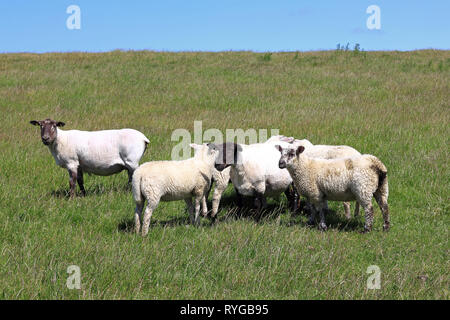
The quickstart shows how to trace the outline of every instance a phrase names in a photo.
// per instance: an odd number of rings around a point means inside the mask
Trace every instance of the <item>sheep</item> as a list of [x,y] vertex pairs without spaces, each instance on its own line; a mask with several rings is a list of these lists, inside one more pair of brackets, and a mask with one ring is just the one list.
[[[299,140],[295,139],[292,146],[297,147],[301,145],[305,147],[304,154],[312,158],[329,159],[344,158],[358,156],[362,154],[351,147],[343,145],[339,146],[331,145],[314,145],[306,139]],[[350,206],[350,202],[343,202],[344,210],[347,219],[351,218]],[[359,213],[359,205],[357,201],[356,203],[354,214],[355,218]]]
[[308,157],[305,153],[305,146],[299,146],[294,148],[277,145],[276,147],[281,154],[278,167],[287,169],[293,180],[298,193],[304,195],[313,204],[314,208],[310,223],[314,222],[316,209],[320,214],[320,222],[319,227],[322,231],[327,229],[325,222],[323,210],[327,200],[338,201],[351,201],[356,200],[363,207],[365,214],[365,221],[364,232],[371,232],[373,223],[373,215],[372,196],[375,198],[382,212],[384,220],[383,230],[388,231],[390,227],[388,203],[388,187],[387,170],[384,164],[375,156],[366,154],[354,157],[335,159],[319,159]]
[[[212,201],[212,207],[211,218],[215,221],[217,214],[219,205],[222,195],[226,189],[230,181],[230,175],[231,167],[229,166],[224,169],[220,171],[216,169],[213,170],[213,180],[215,184]],[[293,143],[295,139],[292,137],[288,137],[281,135],[273,135],[266,141],[264,143],[268,144],[282,141],[288,143]],[[236,193],[238,197],[238,205],[242,207],[242,198],[240,194],[239,195],[239,191],[235,186]],[[288,192],[289,198],[294,205],[298,203],[292,199],[296,196],[292,193],[293,189]]]
[[274,149],[274,144],[280,144],[284,146],[291,145],[287,142],[279,139],[269,139],[270,141],[263,143],[258,143],[249,145],[233,143],[229,142],[218,145],[219,155],[217,158],[215,167],[219,172],[231,166],[230,173],[230,178],[238,193],[245,196],[251,196],[255,197],[255,206],[257,210],[257,216],[260,217],[262,209],[266,203],[266,197],[277,197],[284,192],[291,203],[293,196],[289,187],[292,182],[292,179],[287,171],[278,167],[279,154]]
[[75,194],[76,183],[77,181],[83,196],[87,193],[84,188],[83,175],[84,172],[97,175],[106,176],[118,173],[125,169],[128,171],[128,182],[130,183],[134,171],[139,166],[139,162],[147,147],[149,140],[139,131],[132,129],[108,130],[96,131],[64,130],[60,129],[66,123],[49,119],[40,121],[33,120],[29,122],[35,126],[39,125],[41,129],[41,137],[43,144],[47,146],[54,158],[57,165],[68,170],[69,173],[70,197],[73,198]]
[[[160,201],[168,201],[185,200],[188,208],[191,223],[195,225],[199,225],[199,215],[201,202],[205,201],[205,194],[209,189],[213,170],[216,157],[218,153],[217,147],[213,144],[205,144],[201,145],[193,144],[189,145],[195,149],[194,157],[185,160],[173,161],[153,161],[142,164],[135,172],[132,179],[132,194],[136,205],[135,210],[135,232],[139,233],[142,220],[142,236],[147,235],[150,221],[153,212],[156,208]],[[147,205],[145,210],[143,220],[141,217],[145,201],[147,199]],[[192,203],[192,197],[194,197],[195,213]],[[203,211],[207,208],[204,206]]]

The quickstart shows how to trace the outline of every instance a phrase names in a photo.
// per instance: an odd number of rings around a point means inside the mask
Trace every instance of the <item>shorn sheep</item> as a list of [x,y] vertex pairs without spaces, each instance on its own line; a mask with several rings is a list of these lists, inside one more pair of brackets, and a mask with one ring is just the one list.
[[[192,224],[198,225],[199,221],[200,206],[205,200],[205,196],[210,186],[215,160],[218,154],[217,147],[213,144],[202,144],[204,145],[191,144],[190,146],[195,149],[194,157],[185,160],[173,161],[153,161],[142,164],[135,172],[132,179],[132,194],[136,205],[135,212],[135,232],[139,233],[142,219],[142,236],[147,235],[152,214],[156,208],[160,201],[168,201],[185,200],[190,215],[190,219]],[[146,199],[147,203],[143,218],[141,217],[144,205]],[[192,203],[192,198],[194,198],[194,206]],[[205,212],[206,208],[204,205],[203,209]]]
[[59,128],[66,124],[62,122],[50,119],[39,121],[33,120],[29,122],[33,125],[40,126],[41,130],[41,137],[43,144],[47,146],[54,158],[57,165],[68,170],[69,174],[70,196],[74,196],[77,181],[83,196],[85,193],[83,178],[83,172],[97,175],[106,176],[118,173],[125,169],[128,171],[129,183],[135,170],[139,165],[139,161],[144,153],[149,142],[145,135],[138,131],[133,129],[107,130],[97,131],[63,130]]
[[[328,159],[347,158],[362,155],[357,150],[349,146],[341,145],[314,145],[306,139],[300,140],[296,139],[293,143],[293,147],[304,146],[305,148],[304,154],[309,157],[314,158],[324,159]],[[350,202],[343,202],[344,210],[347,219],[351,219]],[[356,204],[354,214],[357,217],[359,213],[359,205],[357,201]]]
[[[213,221],[216,219],[220,201],[222,196],[228,185],[230,181],[231,172],[231,166],[227,166],[226,168],[221,171],[214,169],[213,172],[213,180],[215,184],[214,190],[212,198],[212,208],[211,217]],[[276,135],[271,137],[263,144],[269,144],[278,143],[281,141],[288,143],[292,143],[294,141],[294,137],[286,137],[282,135]],[[238,189],[235,186],[236,193],[238,197],[238,202],[240,207],[242,204],[242,198],[239,193]],[[290,199],[294,197],[291,192],[289,195]],[[292,200],[293,203],[297,203],[293,199]],[[219,149],[222,145],[218,145]],[[223,147],[226,148],[226,145]]]
[[281,153],[279,168],[287,168],[292,178],[298,193],[307,197],[314,207],[310,222],[314,222],[316,209],[320,215],[319,228],[323,230],[327,228],[325,222],[323,210],[327,200],[336,201],[357,201],[363,208],[365,212],[365,221],[364,232],[372,231],[373,221],[373,213],[372,198],[375,198],[382,212],[384,220],[383,228],[386,232],[390,228],[388,202],[388,188],[387,169],[379,159],[371,155],[363,155],[354,157],[328,160],[311,158],[304,154],[305,146],[283,148],[281,145],[275,146]]
[[215,167],[219,172],[231,166],[230,173],[231,180],[238,193],[244,196],[255,197],[255,207],[259,218],[266,203],[266,197],[277,197],[284,192],[288,198],[288,202],[292,202],[291,186],[292,180],[287,170],[278,168],[279,153],[273,148],[277,143],[287,147],[291,144],[288,142],[278,140],[263,143],[259,143],[247,145],[229,142],[218,145],[219,153]]

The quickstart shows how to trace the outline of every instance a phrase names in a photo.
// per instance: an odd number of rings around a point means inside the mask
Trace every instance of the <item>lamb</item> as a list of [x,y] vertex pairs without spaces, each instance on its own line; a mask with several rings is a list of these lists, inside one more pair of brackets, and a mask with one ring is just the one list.
[[[296,147],[304,145],[305,149],[304,154],[312,158],[329,159],[344,158],[358,156],[362,154],[351,147],[343,145],[339,146],[331,145],[314,145],[306,139],[298,140],[296,138],[292,145]],[[343,202],[345,215],[346,215],[347,219],[351,218],[350,206],[350,202]],[[359,212],[359,205],[357,201],[355,206],[354,217],[358,216]]]
[[47,146],[54,158],[57,165],[68,170],[69,173],[70,197],[74,198],[77,181],[83,196],[86,193],[84,188],[83,175],[84,172],[97,175],[106,176],[118,173],[125,169],[128,171],[128,181],[131,182],[131,178],[135,169],[139,166],[139,162],[147,147],[149,140],[140,132],[136,130],[130,129],[91,131],[70,130],[66,131],[59,128],[65,126],[64,122],[57,121],[50,119],[39,121],[33,120],[29,122],[33,125],[39,125],[41,129],[41,137],[43,144]]
[[[136,205],[134,219],[135,217],[135,232],[139,233],[142,220],[142,236],[147,235],[152,214],[161,200],[166,201],[185,200],[190,216],[191,224],[199,225],[200,204],[205,200],[206,193],[209,189],[215,161],[218,154],[217,147],[213,144],[202,144],[204,145],[191,144],[190,146],[195,149],[194,157],[186,160],[172,161],[153,161],[142,164],[135,172],[132,179],[132,193]],[[147,199],[147,205],[145,210],[143,220],[141,217],[145,201]],[[195,214],[192,200],[194,196]],[[206,210],[205,205],[203,210]]]
[[[238,193],[242,195],[255,197],[255,204],[259,218],[262,209],[266,203],[266,197],[277,197],[284,192],[291,203],[293,197],[289,187],[292,182],[292,179],[287,171],[278,167],[279,154],[274,149],[275,144],[280,144],[286,147],[291,143],[275,138],[267,142],[248,145],[228,142],[218,145],[219,153],[215,167],[219,172],[231,166],[230,173],[230,178]],[[216,215],[213,212],[212,216]]]
[[356,200],[363,208],[365,212],[365,221],[364,232],[371,232],[373,223],[373,215],[372,196],[375,198],[382,212],[384,220],[383,230],[387,231],[390,227],[388,203],[388,188],[387,169],[379,159],[371,155],[363,155],[354,157],[337,159],[322,159],[310,158],[304,152],[306,147],[302,146],[295,148],[276,146],[280,153],[279,168],[287,168],[293,180],[298,193],[306,196],[314,207],[310,222],[314,221],[316,209],[320,214],[320,229],[326,230],[326,226],[323,211],[327,200],[338,201],[351,201]]

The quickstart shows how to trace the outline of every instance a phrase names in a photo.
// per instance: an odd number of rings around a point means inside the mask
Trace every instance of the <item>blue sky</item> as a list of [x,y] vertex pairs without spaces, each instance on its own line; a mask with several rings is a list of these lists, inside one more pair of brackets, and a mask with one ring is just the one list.
[[[212,51],[235,50],[270,51],[302,51],[335,49],[338,43],[353,45],[358,42],[364,50],[408,50],[432,48],[441,49],[450,49],[450,0],[427,1],[401,0],[390,1],[372,0],[328,1],[322,0],[298,1],[261,1],[229,0],[223,1],[167,0],[153,1],[57,0],[44,0],[36,1],[12,0],[0,2],[0,52],[108,51],[117,49],[130,50],[146,49],[160,51]],[[66,26],[66,21],[69,16],[66,12],[67,7],[73,4],[81,8],[81,30],[69,30]],[[367,6],[375,4],[381,9],[381,30],[369,30],[366,26],[366,20],[371,15],[366,13]]]

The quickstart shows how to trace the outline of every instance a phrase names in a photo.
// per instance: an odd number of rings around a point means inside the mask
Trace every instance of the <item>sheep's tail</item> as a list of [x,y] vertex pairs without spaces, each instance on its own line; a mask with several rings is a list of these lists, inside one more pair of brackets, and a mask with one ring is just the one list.
[[149,140],[145,135],[143,135],[144,145],[144,152],[145,152],[150,141]]
[[142,203],[144,199],[141,190],[141,175],[138,167],[133,174],[132,181],[132,190],[133,198],[136,203]]
[[[383,228],[384,231],[388,231],[390,229],[389,208],[387,200],[388,200],[388,183],[387,170],[383,163],[377,158],[373,156],[372,161],[373,164],[371,168],[375,169],[378,175],[378,185],[377,189],[373,194],[382,212],[384,221]],[[372,229],[370,224],[370,226],[368,230]]]
[[377,192],[379,192],[387,196],[388,190],[388,189],[387,168],[385,166],[378,158],[374,157],[372,159],[373,166],[372,164],[372,169],[377,173],[378,177],[378,183]]

